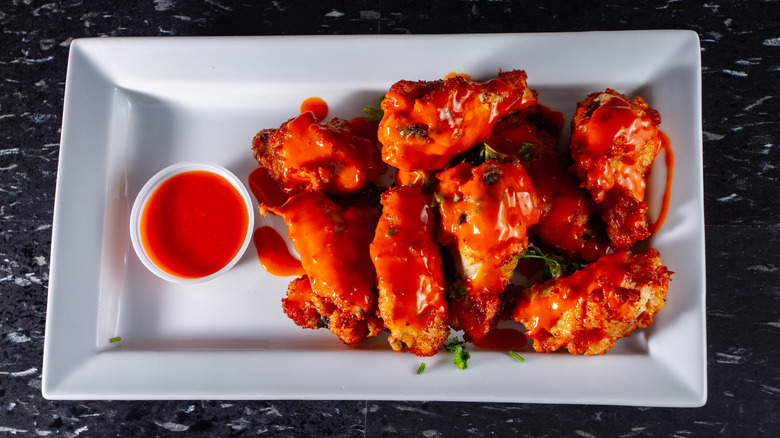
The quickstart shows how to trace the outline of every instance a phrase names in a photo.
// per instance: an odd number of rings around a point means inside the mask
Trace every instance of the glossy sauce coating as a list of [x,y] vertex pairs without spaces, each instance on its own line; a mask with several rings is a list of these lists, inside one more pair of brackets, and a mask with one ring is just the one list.
[[635,254],[628,251],[622,251],[604,256],[595,262],[569,276],[538,283],[524,290],[512,312],[513,319],[527,328],[526,335],[534,341],[533,349],[542,352],[552,352],[563,346],[573,354],[605,354],[617,340],[651,324],[655,313],[663,307],[672,273],[661,262],[659,253],[652,248],[643,253]]
[[546,297],[532,300],[521,300],[516,307],[513,315],[515,319],[529,319],[533,322],[524,324],[527,330],[527,335],[532,338],[541,332],[551,330],[565,312],[572,308],[582,298],[605,285],[618,285],[622,284],[628,271],[625,265],[626,259],[626,252],[619,252],[602,257],[598,261],[571,275],[557,280],[556,290]]
[[429,82],[400,81],[392,86],[381,103],[385,115],[379,125],[378,138],[382,145],[382,160],[403,171],[443,169],[449,161],[458,154],[467,150],[486,138],[499,118],[511,111],[523,108],[536,101],[535,93],[526,86],[526,72],[516,70],[502,73],[496,78],[484,83],[470,81],[460,75],[453,75],[444,80]]
[[262,167],[258,167],[251,172],[248,179],[248,183],[250,190],[258,202],[260,211],[264,214],[268,210],[273,210],[279,208],[286,202],[289,197],[283,190],[279,184],[270,174],[266,168]]
[[320,121],[325,120],[328,114],[329,109],[327,103],[322,99],[318,97],[310,97],[303,101],[300,107],[300,113],[302,114],[306,112],[312,112],[316,120]]
[[557,151],[557,139],[550,132],[560,132],[563,121],[561,113],[551,111],[542,105],[535,105],[524,111],[514,112],[497,123],[492,134],[485,143],[502,153],[518,157],[533,182],[540,201],[540,220],[529,231],[533,236],[537,236],[545,247],[554,249],[569,258],[577,260],[594,261],[607,252],[609,244],[603,224],[599,218],[595,204],[586,191],[580,187],[576,176],[568,171],[570,163],[567,157]]
[[265,226],[254,230],[253,238],[259,261],[268,273],[277,276],[302,276],[305,272],[301,262],[290,254],[287,244],[282,236],[271,227]]
[[347,194],[358,190],[376,179],[382,166],[377,147],[372,139],[355,134],[349,121],[336,118],[330,120],[326,123],[318,120],[313,112],[307,111],[281,125],[279,129],[268,129],[260,131],[253,140],[253,153],[259,164],[265,167],[286,193],[293,194],[305,191],[318,191],[331,194]]
[[[570,148],[577,167],[578,174],[583,178],[585,186],[592,194],[597,203],[603,200],[605,192],[617,185],[627,190],[638,200],[643,200],[645,187],[645,175],[660,147],[658,128],[660,117],[656,111],[648,107],[641,98],[636,98],[630,103],[624,95],[607,90],[587,105],[580,105],[577,110]],[[593,110],[593,105],[599,105]]]
[[229,182],[220,176],[206,171],[188,171],[174,176],[165,181],[153,192],[144,208],[140,223],[142,244],[150,258],[163,271],[180,278],[201,278],[217,272],[229,263],[241,249],[247,233],[248,215],[243,198]]
[[445,300],[445,282],[442,271],[441,259],[436,238],[436,223],[435,210],[431,206],[431,195],[423,193],[418,187],[406,186],[387,190],[382,196],[382,215],[377,226],[375,236],[370,248],[377,274],[379,291],[379,309],[385,325],[391,331],[390,342],[395,350],[400,351],[408,349],[420,356],[429,356],[436,353],[447,339],[450,329],[446,326],[447,306]]
[[490,331],[497,319],[501,303],[499,296],[512,279],[518,256],[528,246],[527,228],[537,222],[539,217],[537,196],[530,179],[519,163],[514,162],[500,163],[488,161],[476,167],[463,163],[438,174],[437,196],[441,215],[440,243],[449,247],[455,258],[458,278],[454,298],[450,303],[450,324],[456,329],[463,330],[470,341],[480,338]]
[[638,96],[631,99],[609,88],[605,92],[593,93],[579,103],[572,121],[572,135],[570,150],[573,163],[572,169],[582,182],[582,186],[589,191],[605,224],[612,247],[616,250],[627,249],[636,242],[650,236],[647,217],[647,204],[643,201],[647,175],[661,146],[661,137],[659,133],[660,115]]
[[469,288],[475,293],[501,293],[507,280],[495,271],[509,257],[524,250],[527,245],[527,228],[539,221],[539,216],[537,195],[531,180],[518,163],[499,163],[490,161],[474,168],[469,163],[462,163],[437,175],[440,181],[437,190],[441,196],[440,209],[442,220],[440,240],[444,244],[455,243],[462,257],[475,259],[474,270],[466,273]]
[[395,324],[417,328],[425,327],[427,320],[433,313],[446,314],[446,304],[444,300],[444,283],[438,246],[435,239],[436,225],[430,196],[413,187],[402,187],[387,191],[382,195],[383,214],[377,226],[371,250],[381,289],[393,295],[394,304],[389,315],[382,315],[387,322],[389,316]]
[[358,208],[342,208],[321,194],[309,192],[292,196],[279,210],[289,229],[289,236],[301,258],[303,266],[310,280],[313,291],[319,296],[326,297],[341,308],[359,313],[369,311],[376,303],[376,276],[369,252],[369,245],[373,238],[376,221],[375,217],[365,210]]

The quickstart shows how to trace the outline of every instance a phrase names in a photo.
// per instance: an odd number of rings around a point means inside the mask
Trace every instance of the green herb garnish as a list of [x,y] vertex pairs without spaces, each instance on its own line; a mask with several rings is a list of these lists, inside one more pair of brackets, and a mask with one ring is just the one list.
[[509,162],[516,161],[516,158],[509,155],[504,154],[494,149],[486,143],[482,143],[483,149],[481,153],[481,158],[485,161],[494,161],[500,163],[504,163]]
[[386,232],[386,237],[391,237],[400,230],[398,229],[400,228],[389,228]]
[[112,337],[114,338],[110,338],[109,341],[111,343],[116,343],[121,341],[121,337]]
[[468,366],[467,362],[470,358],[470,354],[465,348],[465,342],[461,341],[456,337],[454,337],[449,339],[448,343],[444,345],[446,349],[454,354],[453,359],[453,363],[461,370],[465,370]]
[[521,363],[525,362],[525,359],[515,352],[511,350],[509,352],[511,356]]
[[539,248],[532,244],[529,244],[525,251],[518,256],[518,259],[539,259],[544,261],[544,274],[546,278],[557,278],[561,276],[563,271],[560,263],[553,258],[545,254]]
[[524,142],[518,151],[518,155],[524,160],[529,162],[534,161],[535,158],[531,152],[531,148],[534,146],[533,143],[528,142]]
[[422,374],[425,369],[426,365],[425,361],[424,363],[423,361],[418,368],[417,372],[415,373],[418,375]]
[[447,199],[439,192],[434,192],[431,201],[429,205],[432,209],[433,208],[442,203]]
[[369,105],[365,106],[362,111],[366,114],[366,121],[373,123],[379,123],[382,119],[384,114],[382,108],[375,108]]
[[384,100],[385,96],[384,94],[379,98],[380,108],[375,108],[369,105],[363,108],[363,111],[366,116],[366,121],[373,123],[379,123],[382,119],[384,115],[383,111],[381,108],[381,102]]

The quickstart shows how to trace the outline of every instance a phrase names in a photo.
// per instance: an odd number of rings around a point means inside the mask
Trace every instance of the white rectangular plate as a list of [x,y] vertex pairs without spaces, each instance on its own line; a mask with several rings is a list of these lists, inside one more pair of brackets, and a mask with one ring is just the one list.
[[[387,36],[200,38],[131,38],[76,40],[72,43],[68,68],[55,210],[43,371],[43,396],[54,399],[380,399],[609,404],[660,406],[702,406],[706,399],[705,278],[699,40],[690,31],[631,31],[602,33]],[[209,161],[223,165],[245,180],[255,165],[250,149],[251,139],[259,129],[276,127],[297,114],[302,100],[317,95],[329,103],[331,116],[354,118],[399,79],[436,79],[458,71],[479,79],[494,77],[499,70],[524,69],[541,102],[571,117],[576,103],[589,93],[610,87],[629,95],[641,94],[662,115],[662,128],[671,139],[676,156],[671,208],[666,224],[651,242],[674,273],[665,308],[658,314],[654,325],[625,339],[605,356],[591,357],[524,352],[525,363],[517,362],[506,353],[474,349],[467,371],[457,370],[447,352],[425,359],[393,352],[382,338],[349,348],[327,331],[301,330],[283,315],[280,303],[290,279],[271,276],[261,268],[251,247],[233,270],[214,281],[194,286],[173,285],[159,279],[143,268],[129,244],[128,221],[131,204],[144,182],[161,168],[181,160]],[[655,172],[649,188],[651,211],[657,210],[664,172]],[[256,221],[285,230],[279,219],[258,217]],[[421,361],[428,363],[422,376],[415,373]]]

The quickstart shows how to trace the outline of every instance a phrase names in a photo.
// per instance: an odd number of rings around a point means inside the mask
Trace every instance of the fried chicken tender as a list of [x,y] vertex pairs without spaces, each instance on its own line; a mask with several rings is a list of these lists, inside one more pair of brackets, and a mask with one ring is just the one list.
[[[286,314],[299,325],[306,328],[315,328],[324,324],[346,344],[357,343],[367,336],[373,336],[382,331],[382,323],[377,314],[376,275],[369,251],[369,246],[373,237],[377,218],[366,209],[354,207],[347,208],[339,206],[324,195],[314,192],[304,192],[291,197],[276,212],[283,217],[289,228],[289,236],[301,258],[307,281],[295,280],[288,289],[287,301],[283,304]],[[312,310],[316,311],[323,322],[318,322]],[[310,294],[305,283],[309,283]]]
[[588,190],[597,204],[602,218],[605,222],[612,246],[617,250],[625,249],[650,235],[646,215],[648,206],[643,202],[646,183],[646,175],[660,149],[662,140],[658,130],[661,115],[638,96],[630,100],[626,96],[607,88],[605,92],[591,94],[583,101],[579,103],[572,121],[572,135],[570,150],[574,164],[572,169],[582,181],[582,187]]
[[312,112],[307,111],[281,125],[279,129],[266,129],[259,132],[253,139],[253,154],[260,165],[266,168],[287,194],[293,194],[305,191],[317,191],[330,194],[344,194],[357,191],[370,182],[375,181],[383,166],[377,146],[371,139],[359,134],[362,128],[352,129],[349,121],[335,118],[326,123],[318,121]]
[[454,75],[447,79],[430,82],[422,81],[400,81],[394,84],[386,94],[381,105],[384,115],[378,129],[378,139],[382,144],[382,159],[387,163],[403,171],[422,170],[435,170],[444,168],[453,157],[469,149],[486,138],[499,118],[511,111],[521,109],[536,101],[536,93],[526,85],[526,72],[519,70],[498,73],[498,77],[483,83],[468,80],[462,76]]
[[391,189],[382,194],[382,212],[370,250],[377,274],[379,293],[378,304],[380,313],[386,328],[390,331],[389,342],[394,351],[408,351],[419,356],[431,356],[437,353],[447,339],[450,331],[447,325],[447,307],[445,299],[446,290],[438,244],[436,240],[436,221],[435,210],[431,206],[432,196],[423,192],[419,187],[404,186]]
[[515,162],[499,163],[495,161],[487,161],[476,167],[464,162],[436,175],[440,181],[437,190],[441,215],[440,243],[449,246],[454,254],[460,280],[450,307],[450,325],[457,330],[462,330],[473,340],[484,336],[494,325],[501,304],[500,296],[512,278],[518,255],[528,246],[527,228],[537,222],[539,218],[537,194],[530,179],[521,165]]
[[534,105],[525,110],[514,112],[500,120],[485,143],[499,152],[517,157],[531,178],[540,200],[540,218],[538,223],[529,229],[529,235],[537,238],[545,247],[553,249],[568,259],[573,260],[591,262],[606,254],[609,244],[604,224],[600,218],[594,202],[586,191],[579,186],[579,180],[567,170],[571,165],[569,157],[557,151],[557,138],[563,123],[563,116],[559,113],[554,113],[538,105]]
[[664,306],[666,293],[672,272],[662,265],[659,253],[654,249],[639,254],[624,251],[607,255],[569,276],[538,283],[524,290],[512,312],[513,319],[527,328],[526,336],[533,340],[533,349],[539,352],[551,352],[565,346],[571,354],[604,354],[621,338],[629,335],[635,330],[647,327],[652,323],[654,314]]

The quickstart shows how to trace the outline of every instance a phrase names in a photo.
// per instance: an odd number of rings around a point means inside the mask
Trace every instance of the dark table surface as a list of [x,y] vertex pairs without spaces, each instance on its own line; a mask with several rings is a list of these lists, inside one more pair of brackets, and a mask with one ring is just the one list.
[[[780,83],[780,2],[712,0],[706,3],[683,1],[609,1],[599,5],[566,1],[395,1],[365,0],[349,2],[268,1],[253,3],[218,0],[69,1],[5,0],[0,5],[0,237],[0,435],[165,436],[196,432],[204,436],[450,436],[458,435],[537,436],[780,436],[780,330],[777,184],[780,153],[780,101],[776,84]],[[679,409],[599,406],[367,401],[207,401],[89,402],[44,400],[40,388],[52,222],[68,47],[73,38],[122,36],[530,32],[690,28],[700,35],[702,60],[705,200],[707,261],[708,401],[703,408]],[[637,47],[651,56],[653,47]]]

